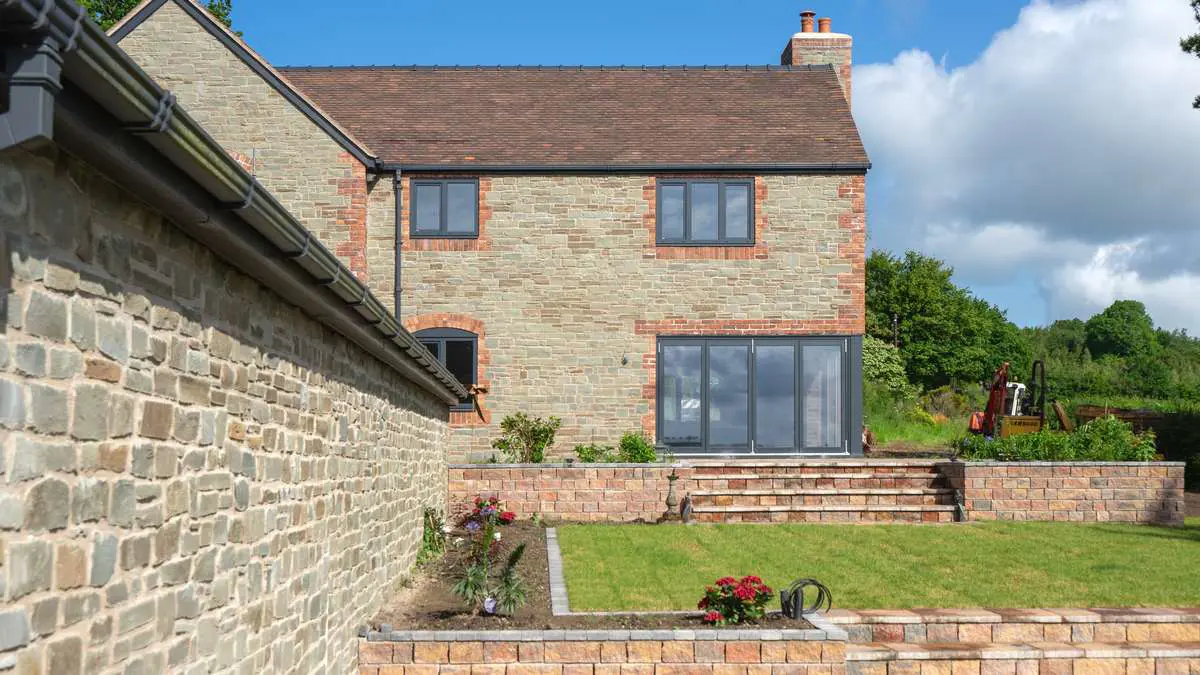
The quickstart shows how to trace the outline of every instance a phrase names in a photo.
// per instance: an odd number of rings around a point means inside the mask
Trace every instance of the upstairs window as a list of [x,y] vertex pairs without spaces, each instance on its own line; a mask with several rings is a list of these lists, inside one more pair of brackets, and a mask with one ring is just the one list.
[[[466,387],[477,384],[477,335],[466,330],[446,328],[418,330],[414,335],[420,343],[424,346]],[[453,406],[452,410],[473,410],[470,401]]]
[[445,180],[413,180],[410,184],[411,196],[410,235],[415,238],[478,238],[478,207],[479,187],[477,179],[449,179]]
[[661,180],[657,182],[657,243],[663,245],[749,245],[754,244],[753,181],[745,179],[735,180]]

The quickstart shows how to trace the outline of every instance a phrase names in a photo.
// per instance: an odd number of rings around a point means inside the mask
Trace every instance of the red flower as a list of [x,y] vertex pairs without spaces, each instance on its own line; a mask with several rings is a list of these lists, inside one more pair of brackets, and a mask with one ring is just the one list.
[[706,623],[715,624],[722,619],[722,615],[715,611],[708,611],[701,619]]
[[513,522],[516,518],[516,512],[506,511],[499,514],[499,518],[501,522],[508,523]]
[[709,601],[707,597],[700,600],[697,606],[698,609],[705,609],[709,607]]
[[756,592],[750,585],[740,584],[734,589],[734,595],[741,600],[752,600],[756,596]]
[[762,584],[762,579],[757,576],[750,575],[742,578],[741,582],[748,584]]
[[731,586],[736,584],[737,582],[734,578],[730,577],[723,577],[714,582],[719,586]]

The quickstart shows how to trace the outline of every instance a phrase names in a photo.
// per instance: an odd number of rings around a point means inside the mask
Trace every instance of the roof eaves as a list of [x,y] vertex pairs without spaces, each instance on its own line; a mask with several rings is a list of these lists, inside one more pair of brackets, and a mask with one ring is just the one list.
[[[194,0],[174,0],[174,2],[288,101],[359,161],[372,170],[376,170],[379,164],[376,153],[339,124],[226,26],[216,19],[201,5]],[[107,32],[113,42],[118,43],[163,6],[167,0],[144,0]]]

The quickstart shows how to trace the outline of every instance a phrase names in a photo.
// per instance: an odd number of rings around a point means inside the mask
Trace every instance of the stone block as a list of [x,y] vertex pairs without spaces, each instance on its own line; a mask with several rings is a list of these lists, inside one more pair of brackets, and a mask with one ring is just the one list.
[[45,656],[46,672],[56,675],[80,675],[82,671],[83,657],[83,642],[81,638],[74,636],[70,636],[49,642],[46,647]]
[[9,542],[5,563],[8,568],[8,600],[14,600],[37,591],[49,590],[51,586],[52,566],[52,548],[50,542],[39,540]]
[[102,440],[106,438],[107,432],[109,393],[109,388],[103,385],[86,383],[75,385],[75,401],[71,432],[75,438],[83,440]]
[[93,538],[89,584],[95,587],[101,587],[108,583],[114,573],[118,554],[118,541],[115,535],[97,533]]
[[55,588],[59,590],[67,590],[84,586],[88,576],[87,550],[81,545],[75,542],[61,542],[56,545],[54,570]]
[[725,659],[727,663],[760,663],[760,643],[756,641],[731,641],[726,644],[725,655]]
[[53,633],[56,629],[58,624],[58,614],[60,599],[56,595],[35,602],[30,615],[33,634],[40,637]]
[[27,376],[40,378],[47,374],[47,356],[45,347],[37,343],[22,343],[15,346],[13,354],[13,360],[18,372]]
[[59,530],[68,526],[70,507],[70,489],[65,482],[56,478],[46,478],[35,484],[26,495],[25,528],[31,532],[41,532]]
[[146,437],[161,440],[170,439],[173,420],[173,407],[170,403],[148,400],[143,403],[141,422],[139,434]]
[[29,616],[25,607],[14,607],[0,612],[0,653],[28,645],[32,638]]
[[31,335],[38,336],[57,341],[65,341],[67,337],[68,318],[68,309],[66,300],[59,296],[43,292],[35,289],[30,295],[24,321],[24,330]]

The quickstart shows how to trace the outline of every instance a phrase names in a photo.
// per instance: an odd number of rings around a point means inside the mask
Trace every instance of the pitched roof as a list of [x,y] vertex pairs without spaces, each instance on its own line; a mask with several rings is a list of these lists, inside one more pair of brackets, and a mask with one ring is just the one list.
[[835,71],[830,66],[713,67],[281,67],[281,74],[379,154],[380,161],[408,166],[450,167],[463,166],[634,168],[639,167],[770,167],[866,169],[869,162]]
[[[283,76],[255,51],[239,36],[218,20],[197,0],[172,0],[186,13],[295,107],[363,164],[374,166],[376,157],[372,150],[343,127]],[[143,0],[108,30],[108,35],[114,42],[118,43],[159,10],[168,0]]]

